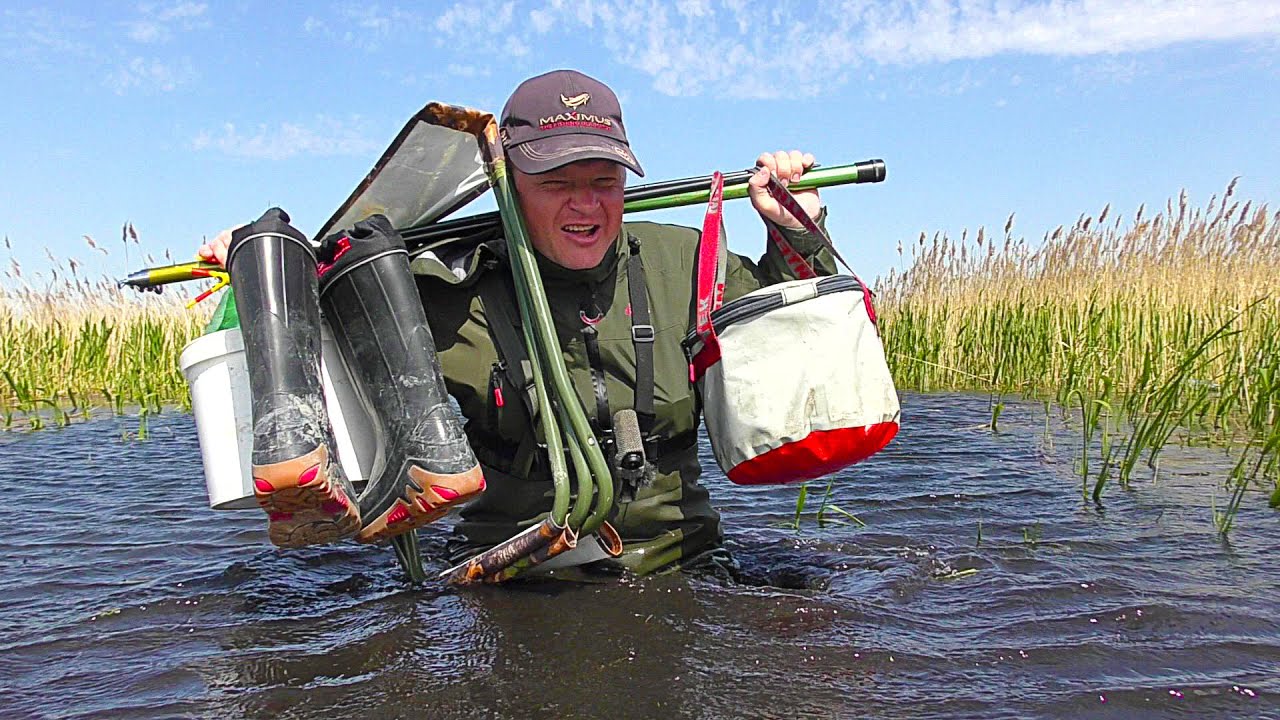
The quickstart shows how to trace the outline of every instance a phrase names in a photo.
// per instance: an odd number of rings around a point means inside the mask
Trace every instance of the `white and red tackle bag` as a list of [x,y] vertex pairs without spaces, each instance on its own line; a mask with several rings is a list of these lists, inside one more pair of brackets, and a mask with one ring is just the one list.
[[[733,483],[750,485],[798,482],[827,475],[863,460],[885,447],[899,429],[900,407],[877,328],[870,289],[854,275],[819,276],[774,227],[769,235],[800,279],[761,288],[723,306],[725,252],[721,245],[722,177],[716,173],[699,249],[697,327],[685,341],[691,373],[701,395],[707,429],[717,462]],[[826,236],[777,180],[772,178],[768,191],[812,232]],[[828,249],[839,258],[828,238]]]

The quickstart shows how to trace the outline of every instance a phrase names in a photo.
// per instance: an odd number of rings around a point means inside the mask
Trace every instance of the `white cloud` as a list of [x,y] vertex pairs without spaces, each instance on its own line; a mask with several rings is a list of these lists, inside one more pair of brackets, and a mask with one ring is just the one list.
[[541,10],[532,10],[529,15],[529,19],[535,31],[540,34],[545,33],[550,30],[553,26],[554,21],[552,16],[549,12]]
[[422,15],[394,7],[385,9],[376,4],[351,3],[339,6],[336,17],[331,24],[310,16],[304,23],[304,28],[307,32],[334,39],[341,30],[341,41],[347,46],[369,52],[375,52],[381,49],[384,42],[393,38],[413,38],[428,27]]
[[447,74],[454,77],[464,78],[488,77],[491,73],[488,68],[477,65],[465,65],[454,63],[449,63],[446,68]]
[[207,9],[206,3],[184,2],[176,2],[160,8],[156,13],[157,17],[164,21],[177,20],[192,20],[203,16]]
[[544,11],[535,10],[526,15],[522,12],[521,18],[529,17],[529,22],[516,23],[516,3],[511,0],[463,0],[449,7],[431,22],[431,35],[438,47],[458,49],[469,57],[485,58],[492,64],[502,62],[502,58],[527,56],[533,47],[546,42],[537,35],[547,31],[538,28],[565,30],[565,27],[553,28],[558,10],[550,8]]
[[135,57],[117,67],[104,78],[104,84],[117,94],[122,95],[131,90],[136,89],[169,92],[190,81],[196,76],[189,62],[184,61],[176,65],[170,64],[155,58]]
[[945,73],[940,83],[936,89],[937,94],[944,96],[957,96],[965,94],[974,89],[982,87],[987,83],[984,73],[975,72],[973,68],[966,66],[958,74],[952,73]]
[[504,31],[510,26],[514,16],[514,2],[495,2],[491,0],[487,2],[458,2],[436,18],[434,25],[437,30],[452,35],[462,35],[474,33],[492,33]]
[[323,20],[310,16],[303,21],[303,31],[310,35],[328,36],[330,32],[327,25]]
[[619,62],[651,76],[654,89],[676,96],[713,92],[740,97],[770,98],[789,93],[815,95],[825,87],[847,81],[850,68],[868,64],[907,66],[1017,54],[1063,57],[1112,56],[1161,48],[1178,43],[1280,38],[1280,2],[1271,0],[1043,0],[1016,3],[1011,0],[844,0],[751,3],[744,0],[577,0],[550,0],[538,7],[520,7],[528,22],[514,23],[512,2],[457,2],[434,19],[437,43],[443,46],[464,42],[470,47],[517,49],[563,40],[602,47]]
[[172,40],[175,31],[188,31],[208,27],[209,23],[205,18],[207,4],[183,1],[163,4],[143,3],[138,6],[139,18],[124,22],[127,37],[134,42],[145,44],[163,43]]
[[364,156],[379,149],[379,144],[369,139],[363,134],[359,117],[344,122],[325,116],[318,116],[311,127],[297,123],[283,122],[273,127],[263,124],[247,131],[240,130],[234,123],[225,123],[217,132],[203,131],[192,140],[191,146],[196,151],[213,150],[235,157],[254,159],[280,160],[298,156],[316,157],[346,155]]
[[95,48],[85,39],[92,30],[92,25],[80,17],[41,9],[17,10],[7,9],[0,13],[0,57],[22,61],[33,66],[44,67],[52,64],[52,59],[57,56],[85,57],[93,55]]
[[346,19],[353,22],[355,29],[362,33],[371,32],[380,36],[390,33],[393,26],[393,17],[380,13],[376,6],[348,6],[344,13]]
[[1078,56],[1143,51],[1190,41],[1220,41],[1280,35],[1280,4],[1267,0],[1220,0],[1216,2],[1183,2],[1164,0],[1083,0],[1028,3],[1016,6],[998,2],[949,2],[930,0],[914,12],[902,12],[901,5],[888,12],[872,10],[864,14],[863,40],[867,55],[893,62],[910,63],[991,57],[1005,52],[1057,56]]
[[95,77],[100,77],[103,84],[119,95],[136,90],[168,92],[195,79],[197,75],[189,58],[164,57],[150,49],[143,51],[134,44],[153,45],[171,40],[178,33],[208,27],[205,3],[181,2],[143,3],[136,6],[136,17],[126,20],[97,22],[66,13],[58,13],[45,9],[0,11],[0,58],[20,62],[33,69],[51,69],[70,64]]
[[145,44],[161,42],[168,40],[171,34],[165,26],[153,21],[136,21],[127,24],[127,36],[133,41]]
[[[126,38],[134,43],[144,45],[159,45],[171,42],[177,33],[207,28],[210,24],[205,16],[207,4],[183,1],[160,3],[144,2],[137,5],[138,17],[119,23],[124,27]],[[135,49],[122,50],[127,60],[119,64],[105,76],[104,84],[119,95],[135,90],[168,92],[194,79],[197,75],[189,59],[174,60],[134,55]]]
[[709,0],[677,0],[675,4],[677,12],[682,16],[688,18],[704,17],[712,14],[712,11]]

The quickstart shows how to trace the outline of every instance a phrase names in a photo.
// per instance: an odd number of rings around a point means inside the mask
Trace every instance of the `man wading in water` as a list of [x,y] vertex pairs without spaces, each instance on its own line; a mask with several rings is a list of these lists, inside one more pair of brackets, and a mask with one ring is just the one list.
[[[503,241],[483,243],[445,264],[432,254],[417,259],[411,276],[399,236],[382,217],[358,223],[348,236],[327,239],[320,252],[319,299],[339,344],[346,343],[361,361],[351,370],[384,427],[387,469],[357,498],[332,459],[318,380],[297,377],[299,360],[290,343],[318,328],[315,254],[282,214],[220,235],[198,251],[203,258],[229,264],[242,321],[255,405],[254,477],[259,501],[269,513],[271,540],[281,546],[296,546],[354,536],[373,543],[416,528],[463,504],[448,551],[453,562],[503,542],[546,515],[553,492],[545,452],[534,439],[534,424],[506,369],[524,358],[505,357],[518,313]],[[609,521],[623,538],[624,554],[608,562],[640,573],[723,558],[720,523],[700,479],[695,435],[701,415],[681,342],[694,325],[698,230],[646,222],[622,222],[626,169],[644,175],[627,141],[619,102],[609,87],[577,71],[559,70],[529,79],[517,88],[502,111],[500,134],[570,377],[602,446],[608,447],[615,412],[636,409],[645,438],[653,479],[616,504]],[[800,151],[761,153],[748,197],[764,222],[773,224],[819,274],[835,273],[834,260],[822,244],[764,190],[771,172],[785,184],[798,179],[815,160]],[[725,278],[725,302],[764,286],[796,278],[778,249],[770,242],[759,263],[730,253]],[[826,214],[815,189],[795,193],[803,208],[821,224]],[[291,230],[297,241],[262,241],[264,227]],[[443,391],[456,399],[467,422],[461,432]],[[296,277],[312,287],[283,287]],[[652,366],[651,384],[636,369]],[[405,382],[407,376],[436,382]]]

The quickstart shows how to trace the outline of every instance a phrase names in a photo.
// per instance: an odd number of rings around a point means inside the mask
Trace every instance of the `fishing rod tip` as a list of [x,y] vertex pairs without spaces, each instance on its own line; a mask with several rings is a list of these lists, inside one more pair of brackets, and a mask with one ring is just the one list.
[[139,289],[147,285],[148,274],[145,270],[131,273],[125,277],[116,281],[118,288],[126,286],[132,287]]
[[149,270],[141,270],[131,273],[124,278],[116,280],[117,288],[129,287],[140,292],[159,292],[161,288],[151,281]]

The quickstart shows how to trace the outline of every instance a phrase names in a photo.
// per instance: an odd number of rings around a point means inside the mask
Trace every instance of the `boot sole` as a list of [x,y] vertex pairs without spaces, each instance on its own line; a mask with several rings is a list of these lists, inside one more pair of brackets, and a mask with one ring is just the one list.
[[409,477],[422,491],[411,485],[405,485],[403,497],[408,497],[408,503],[402,498],[396,499],[390,507],[376,518],[366,524],[360,531],[357,540],[363,543],[377,543],[419,528],[447,515],[451,509],[474,498],[485,490],[485,480],[479,464],[466,472],[453,474],[436,474],[414,465],[407,470]]
[[255,498],[269,517],[268,536],[274,545],[284,548],[295,548],[319,544],[326,544],[354,536],[361,527],[359,509],[337,481],[331,478],[329,454],[322,445],[310,453],[282,463],[253,466]]

